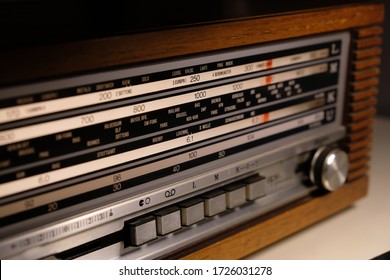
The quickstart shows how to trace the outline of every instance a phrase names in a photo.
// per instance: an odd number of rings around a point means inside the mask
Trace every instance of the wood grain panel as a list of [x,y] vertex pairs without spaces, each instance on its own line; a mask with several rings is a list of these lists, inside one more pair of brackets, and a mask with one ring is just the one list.
[[354,170],[350,172],[349,173],[347,178],[347,182],[352,182],[361,178],[362,177],[366,176],[366,175],[369,171],[369,167],[367,166],[365,166],[359,169],[355,170]]
[[367,48],[375,46],[382,44],[383,41],[381,37],[377,36],[376,37],[372,37],[364,39],[357,40],[355,43],[356,44],[356,48],[359,49]]
[[350,161],[354,161],[364,157],[368,157],[371,152],[371,147],[369,146],[367,146],[363,148],[353,152],[349,152],[348,156]]
[[363,168],[367,166],[370,159],[370,157],[366,156],[367,157],[358,158],[360,159],[350,162],[349,167],[350,172],[352,172],[358,169],[359,169]]
[[372,134],[372,130],[371,127],[368,127],[353,133],[349,133],[348,136],[348,140],[352,142],[356,141],[363,138],[370,136]]
[[360,101],[372,96],[374,96],[378,94],[378,88],[376,87],[372,87],[374,88],[371,88],[360,91],[350,93],[350,97],[351,101]]
[[362,79],[370,78],[374,76],[376,76],[380,74],[380,68],[378,67],[372,67],[374,68],[364,69],[366,70],[357,71],[353,72],[353,77],[355,81],[364,80]]
[[358,121],[374,117],[376,113],[376,109],[372,107],[370,107],[363,110],[357,112],[353,112],[349,114],[349,119],[350,117],[351,122],[358,122]]
[[383,34],[383,27],[381,26],[368,26],[370,27],[361,28],[356,31],[357,35],[357,37],[361,38],[375,36],[375,35],[379,35]]
[[352,73],[350,82],[351,86],[351,91],[349,95],[351,101],[348,105],[348,133],[346,141],[346,146],[349,153],[350,162],[348,180],[349,182],[366,175],[369,169],[369,153],[371,149],[372,140],[371,135],[373,119],[376,112],[375,106],[377,102],[375,96],[378,92],[377,87],[379,83],[378,76],[380,72],[378,65],[380,64],[380,47],[382,40],[380,36],[383,32],[382,26],[370,26],[358,29],[354,32],[353,45],[353,51],[354,55],[352,61],[353,69],[357,70]]
[[374,106],[377,104],[377,100],[375,97],[372,97],[365,99],[361,101],[355,102],[354,102],[349,105],[350,111],[357,111],[364,110],[365,108]]
[[361,140],[360,138],[359,140],[348,143],[348,151],[353,152],[357,151],[358,150],[366,147],[367,146],[372,144],[372,138],[370,137],[368,137]]
[[366,69],[371,67],[380,65],[380,58],[376,57],[372,57],[372,58],[362,60],[358,60],[355,62],[354,63],[354,69],[357,70],[361,70]]
[[353,52],[355,60],[356,59],[363,59],[369,57],[375,56],[379,56],[382,52],[381,48],[377,47],[373,47],[371,48],[359,50]]
[[363,90],[367,88],[377,86],[379,83],[379,78],[375,77],[367,79],[357,81],[352,83],[352,86],[354,91],[358,91]]
[[348,122],[347,127],[349,131],[350,132],[355,132],[361,129],[363,129],[372,125],[373,123],[373,119],[372,118],[368,119],[362,120],[358,122],[349,123]]

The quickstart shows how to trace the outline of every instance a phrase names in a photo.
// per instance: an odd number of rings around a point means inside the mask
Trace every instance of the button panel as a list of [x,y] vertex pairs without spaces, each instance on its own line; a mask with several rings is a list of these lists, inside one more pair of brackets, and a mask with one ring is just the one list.
[[240,180],[190,199],[185,200],[174,205],[160,209],[154,212],[149,216],[138,218],[125,222],[124,231],[124,243],[125,247],[142,245],[155,239],[159,236],[163,236],[179,230],[184,226],[188,227],[207,219],[211,219],[215,216],[246,204],[259,198],[265,196],[265,177],[255,174]]

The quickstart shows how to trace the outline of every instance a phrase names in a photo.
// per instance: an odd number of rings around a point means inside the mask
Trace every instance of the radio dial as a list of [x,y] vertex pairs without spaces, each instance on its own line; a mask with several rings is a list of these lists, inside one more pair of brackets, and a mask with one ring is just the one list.
[[347,153],[342,150],[338,148],[332,147],[325,147],[325,146],[318,149],[315,153],[313,157],[311,163],[310,174],[310,180],[319,187],[328,191],[334,191],[342,186],[346,181],[348,173],[348,168],[349,162]]

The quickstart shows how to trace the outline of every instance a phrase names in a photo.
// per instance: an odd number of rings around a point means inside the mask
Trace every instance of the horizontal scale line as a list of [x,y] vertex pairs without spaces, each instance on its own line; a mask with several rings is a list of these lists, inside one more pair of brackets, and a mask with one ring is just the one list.
[[188,135],[164,142],[152,145],[134,150],[111,156],[79,164],[48,172],[1,184],[0,187],[0,197],[4,197],[10,195],[40,187],[60,181],[92,172],[117,165],[177,148],[233,132],[258,125],[294,114],[319,107],[324,105],[324,99],[317,99],[270,112],[265,114],[256,116],[224,125],[211,129]]
[[[200,100],[196,94],[200,92],[198,91],[181,95],[133,105],[97,112],[49,122],[8,130],[0,132],[0,145],[5,145],[43,136],[84,127],[122,118],[149,112],[194,101]],[[328,63],[306,67],[284,72],[258,78],[250,79],[240,82],[233,83],[217,87],[206,89],[206,98],[209,98],[222,95],[228,92],[241,91],[247,89],[268,85],[270,83],[276,83],[326,72],[328,69]]]

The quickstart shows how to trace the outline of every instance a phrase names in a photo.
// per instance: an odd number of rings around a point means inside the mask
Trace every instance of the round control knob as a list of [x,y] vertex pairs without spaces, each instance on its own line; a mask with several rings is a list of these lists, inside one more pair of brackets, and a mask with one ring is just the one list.
[[340,187],[344,184],[347,178],[349,161],[347,153],[343,151],[338,148],[332,147],[327,147],[325,146],[318,149],[312,158],[310,172],[309,176],[311,181],[318,186],[328,191],[334,191]]

